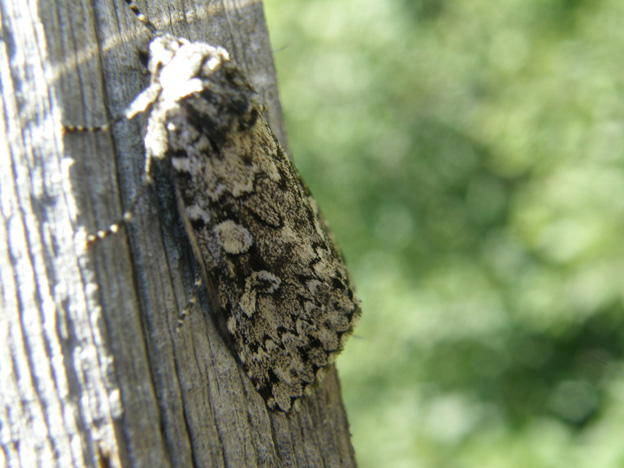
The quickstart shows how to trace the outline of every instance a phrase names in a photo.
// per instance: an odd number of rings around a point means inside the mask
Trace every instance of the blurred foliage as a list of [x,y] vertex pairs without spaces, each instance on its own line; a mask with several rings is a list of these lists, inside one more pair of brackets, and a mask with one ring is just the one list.
[[312,189],[343,248],[363,302],[363,319],[338,362],[360,467],[624,467],[624,448],[619,437],[624,428],[624,316],[622,284],[624,267],[624,3],[618,0],[468,0],[309,0],[305,1],[265,0],[265,7],[278,69],[283,106],[295,161]]

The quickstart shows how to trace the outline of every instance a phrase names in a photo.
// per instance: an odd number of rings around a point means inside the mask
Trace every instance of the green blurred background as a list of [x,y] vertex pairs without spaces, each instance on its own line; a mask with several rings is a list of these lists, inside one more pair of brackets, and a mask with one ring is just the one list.
[[624,467],[624,324],[622,284],[624,266],[624,3],[620,0],[417,0],[264,0],[278,70],[282,100],[294,160],[313,191],[345,253],[363,303],[364,317],[338,363],[360,467]]

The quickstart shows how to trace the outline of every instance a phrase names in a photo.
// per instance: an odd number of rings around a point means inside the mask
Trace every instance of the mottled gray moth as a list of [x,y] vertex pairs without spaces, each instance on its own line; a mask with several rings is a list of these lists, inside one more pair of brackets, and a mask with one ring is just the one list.
[[[258,96],[241,71],[230,59],[225,49],[160,33],[130,0],[125,0],[140,21],[146,25],[153,37],[149,45],[148,69],[151,75],[150,85],[128,106],[124,116],[129,119],[148,111],[148,121],[144,139],[146,155],[146,180],[151,181],[152,160],[169,160],[180,214],[204,277],[210,285],[238,356],[249,377],[270,408],[288,411],[333,361],[360,316],[360,307],[341,254],[322,219],[307,187],[287,157],[263,116]],[[91,242],[117,230],[118,224],[89,238]]]

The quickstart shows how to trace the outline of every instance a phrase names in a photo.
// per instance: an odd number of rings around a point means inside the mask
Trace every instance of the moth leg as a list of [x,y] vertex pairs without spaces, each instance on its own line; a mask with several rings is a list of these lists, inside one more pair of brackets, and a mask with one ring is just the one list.
[[86,238],[86,247],[89,247],[101,240],[102,240],[109,236],[118,232],[122,226],[127,225],[132,220],[134,209],[145,192],[147,186],[152,183],[151,177],[146,177],[138,191],[134,196],[127,210],[122,214],[121,218],[104,229],[100,230],[93,234],[88,234]]
[[62,129],[62,134],[77,133],[94,133],[105,132],[109,131],[114,124],[126,119],[125,115],[123,115],[115,118],[110,122],[101,126],[92,126],[94,127],[69,125],[63,124]]
[[182,326],[186,317],[187,317],[192,306],[196,304],[198,300],[198,296],[203,284],[201,277],[198,276],[193,285],[191,293],[186,305],[178,315],[176,331],[178,331]]
[[[86,246],[87,248],[99,241],[104,239],[109,236],[118,232],[122,226],[126,225],[132,220],[134,209],[144,194],[147,188],[153,181],[150,173],[145,173],[141,186],[131,201],[129,207],[125,210],[120,219],[109,225],[107,228],[100,230],[93,234],[86,235]],[[127,119],[126,114],[115,118],[109,123],[99,126],[88,127],[86,126],[63,125],[63,134],[76,133],[96,133],[109,131],[112,126],[116,123]],[[151,171],[149,164],[147,168]]]

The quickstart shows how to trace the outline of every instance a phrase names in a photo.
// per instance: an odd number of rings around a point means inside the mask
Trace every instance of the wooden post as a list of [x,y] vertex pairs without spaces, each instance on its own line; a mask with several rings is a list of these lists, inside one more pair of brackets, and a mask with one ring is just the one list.
[[[11,467],[191,467],[279,467],[352,467],[355,461],[337,376],[333,367],[311,396],[302,399],[300,411],[270,413],[216,329],[206,300],[194,307],[180,325],[178,315],[187,303],[197,271],[168,180],[163,176],[144,196],[129,227],[87,249],[83,234],[105,227],[120,216],[141,184],[144,160],[141,118],[116,124],[110,133],[62,135],[62,124],[100,126],[119,114],[149,82],[139,54],[147,46],[148,34],[122,0],[4,0],[0,12],[3,28],[0,34],[1,141],[0,162],[0,388],[0,465]],[[272,56],[260,1],[154,0],[137,4],[158,28],[178,36],[224,46],[245,71],[269,108],[269,121],[282,143],[286,144]]]

